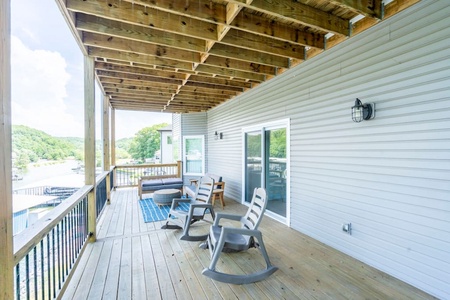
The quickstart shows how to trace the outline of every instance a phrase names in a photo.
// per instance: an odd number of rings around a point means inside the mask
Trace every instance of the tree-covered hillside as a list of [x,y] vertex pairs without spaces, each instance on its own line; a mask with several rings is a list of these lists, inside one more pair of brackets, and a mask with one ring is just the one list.
[[[84,161],[84,139],[75,137],[54,137],[42,131],[22,125],[12,125],[12,149],[13,167],[26,172],[27,165],[39,161],[40,159],[53,160],[63,160],[71,157],[80,161]],[[168,125],[164,123],[145,128],[136,133],[134,138],[124,138],[116,141],[116,159],[128,159],[132,157],[137,161],[144,162],[146,158],[152,158],[160,147],[160,135],[158,130]],[[100,139],[96,143],[96,158],[97,166],[101,166],[102,152],[102,145]]]
[[42,131],[21,125],[12,125],[12,148],[14,167],[21,169],[25,169],[28,164],[32,162],[36,162],[40,159],[55,160],[60,160],[69,157],[81,158],[81,154],[74,144],[61,138],[56,138],[49,135]]

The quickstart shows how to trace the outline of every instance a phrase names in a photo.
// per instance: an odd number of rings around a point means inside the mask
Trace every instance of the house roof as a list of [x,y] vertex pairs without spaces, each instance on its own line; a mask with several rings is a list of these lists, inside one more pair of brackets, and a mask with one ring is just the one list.
[[56,0],[60,7],[84,54],[95,58],[95,72],[102,90],[109,98],[111,106],[116,109],[137,110],[177,113],[206,111],[294,67],[362,31],[421,0],[328,0],[183,0]]

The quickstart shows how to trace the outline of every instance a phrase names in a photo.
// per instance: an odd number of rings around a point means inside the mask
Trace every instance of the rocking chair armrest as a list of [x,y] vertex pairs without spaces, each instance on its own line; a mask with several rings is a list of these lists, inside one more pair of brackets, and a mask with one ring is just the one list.
[[193,208],[191,209],[198,208],[212,208],[212,204],[206,203],[193,203],[190,205],[190,209]]
[[243,216],[234,214],[221,213],[217,213],[216,216],[215,220],[213,225],[218,227],[220,219],[226,219],[235,221],[239,221],[243,218],[241,217]]
[[174,208],[178,207],[179,203],[190,203],[191,201],[191,199],[185,198],[174,198],[172,201],[171,209],[176,209]]
[[236,228],[234,227],[222,227],[221,236],[229,233],[238,234],[249,236],[254,236],[259,240],[261,239],[262,235],[261,231],[260,231],[256,229]]

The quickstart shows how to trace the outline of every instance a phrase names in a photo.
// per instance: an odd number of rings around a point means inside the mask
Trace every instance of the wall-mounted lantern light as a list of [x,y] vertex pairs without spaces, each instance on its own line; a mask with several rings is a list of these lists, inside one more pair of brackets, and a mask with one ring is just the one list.
[[216,131],[215,130],[214,139],[216,139],[214,140],[223,139],[223,134],[221,131],[220,133]]
[[369,103],[363,104],[358,97],[355,101],[355,105],[352,108],[352,120],[355,122],[360,122],[363,120],[369,120],[374,118],[375,116],[375,103]]

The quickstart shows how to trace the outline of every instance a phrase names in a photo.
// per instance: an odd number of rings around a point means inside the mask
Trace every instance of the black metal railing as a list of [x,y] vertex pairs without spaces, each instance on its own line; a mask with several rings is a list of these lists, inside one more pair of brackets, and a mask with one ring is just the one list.
[[162,177],[181,177],[181,162],[180,162],[169,164],[153,164],[131,165],[120,165],[115,167],[115,176],[114,181],[115,187],[121,187],[138,186],[139,178],[143,176]]
[[88,228],[87,224],[88,210],[88,204],[87,195],[93,186],[85,186],[61,204],[51,211],[34,225],[15,237],[15,299],[53,299],[58,294],[81,252],[88,238]]
[[96,187],[96,218],[98,219],[102,211],[106,204],[107,200],[107,195],[108,195],[107,191],[107,187],[106,183],[107,177],[108,172],[106,172],[97,180]]

